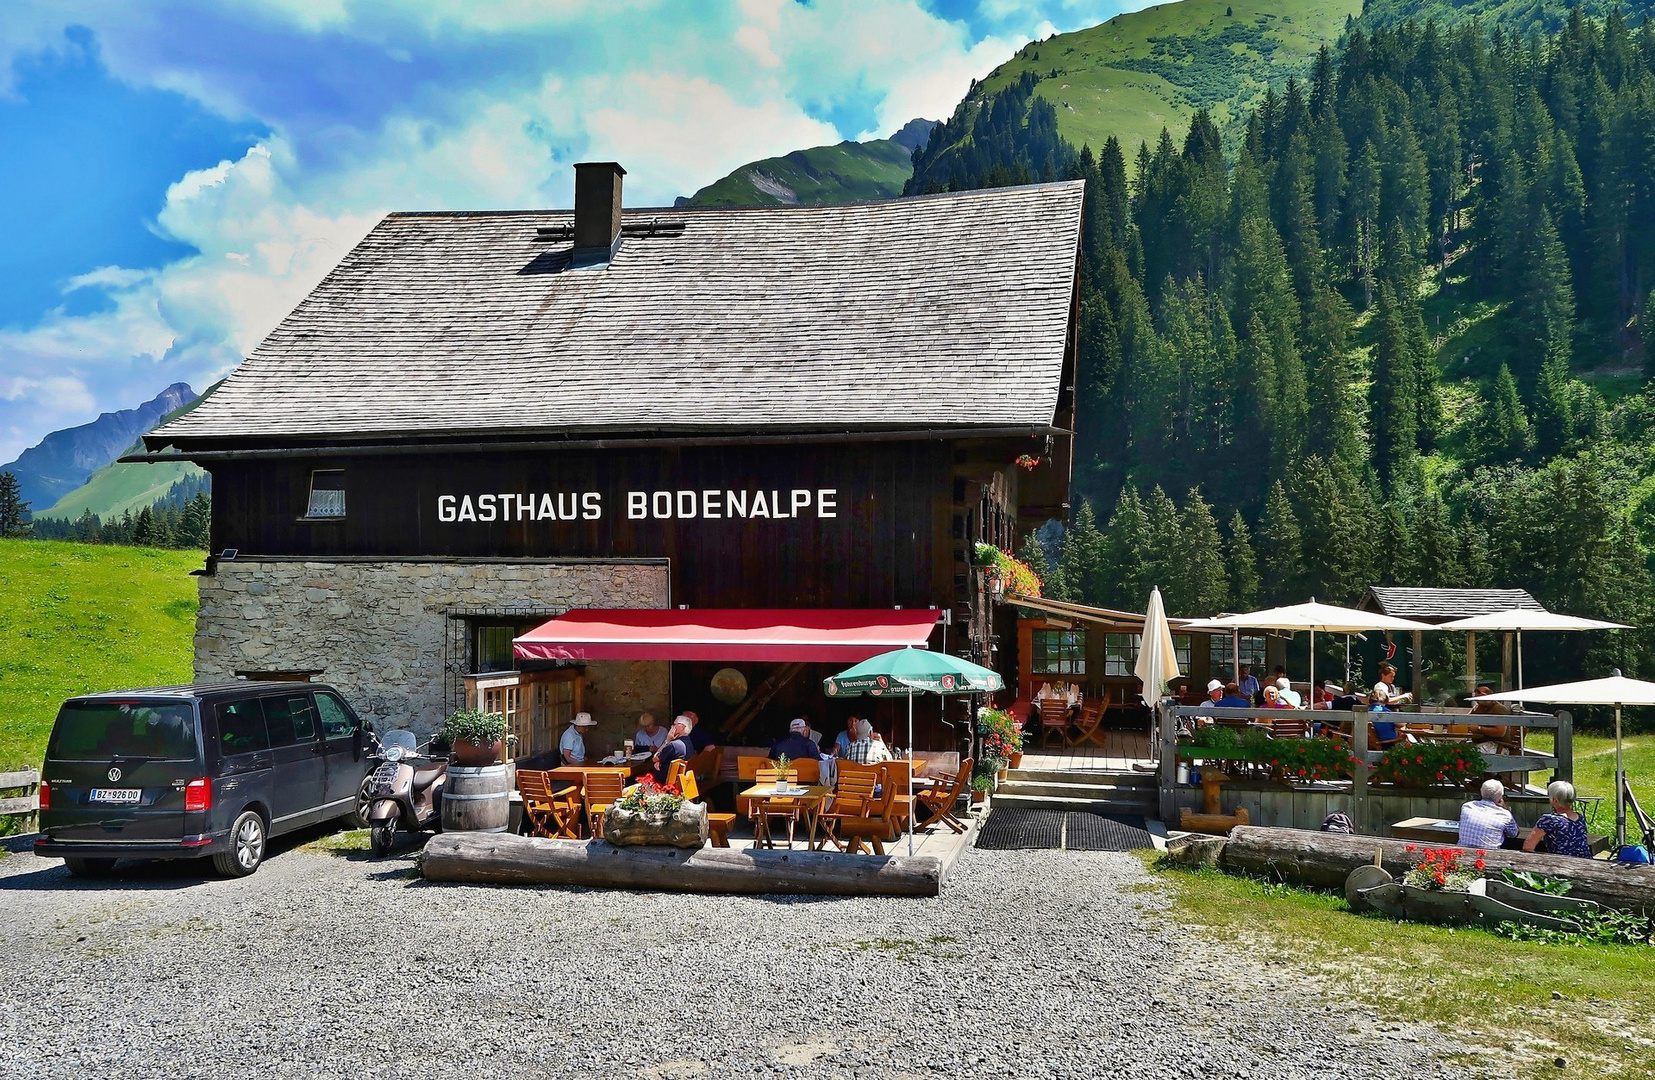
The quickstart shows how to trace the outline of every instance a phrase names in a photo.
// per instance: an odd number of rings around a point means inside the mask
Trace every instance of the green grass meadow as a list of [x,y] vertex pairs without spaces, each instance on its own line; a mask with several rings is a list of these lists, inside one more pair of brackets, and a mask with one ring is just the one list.
[[39,765],[56,709],[64,698],[84,692],[190,681],[197,597],[196,582],[188,573],[202,564],[201,552],[21,540],[0,540],[0,770]]

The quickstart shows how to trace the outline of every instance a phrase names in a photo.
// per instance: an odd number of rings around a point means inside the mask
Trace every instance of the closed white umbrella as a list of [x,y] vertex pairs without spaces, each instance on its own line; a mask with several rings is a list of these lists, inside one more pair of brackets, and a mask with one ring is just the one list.
[[1314,638],[1315,632],[1353,634],[1368,631],[1406,631],[1439,629],[1430,624],[1319,602],[1312,598],[1310,602],[1218,617],[1184,624],[1184,629],[1200,631],[1244,628],[1289,631],[1307,630],[1310,634],[1310,680],[1312,703],[1315,695]]
[[1176,651],[1160,591],[1157,586],[1152,592],[1145,618],[1140,649],[1133,673],[1142,683],[1142,696],[1145,703],[1153,708],[1161,699],[1169,682],[1182,674],[1178,666]]
[[1517,689],[1523,688],[1522,635],[1523,630],[1576,632],[1580,631],[1633,628],[1623,624],[1539,610],[1519,608],[1473,616],[1441,624],[1439,629],[1472,632],[1515,632],[1517,651]]
[[1611,705],[1615,708],[1616,804],[1616,848],[1625,844],[1624,772],[1622,740],[1622,710],[1624,705],[1655,705],[1655,683],[1623,677],[1617,669],[1611,677],[1485,695],[1477,700],[1530,701],[1558,704]]

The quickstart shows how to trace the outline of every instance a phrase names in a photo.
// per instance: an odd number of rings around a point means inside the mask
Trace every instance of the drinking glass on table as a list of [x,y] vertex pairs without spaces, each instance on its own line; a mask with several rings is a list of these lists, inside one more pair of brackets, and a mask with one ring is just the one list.
[[625,739],[623,742],[624,752],[627,757],[629,757],[634,753],[635,743],[633,739]]

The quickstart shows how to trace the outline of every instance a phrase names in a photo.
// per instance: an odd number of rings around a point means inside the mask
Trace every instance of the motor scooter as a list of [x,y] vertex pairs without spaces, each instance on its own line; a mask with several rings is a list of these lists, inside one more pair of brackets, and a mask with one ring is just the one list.
[[409,832],[440,831],[441,798],[448,767],[446,758],[431,755],[428,742],[425,754],[420,752],[420,745],[413,733],[405,729],[396,729],[376,738],[372,757],[380,762],[369,778],[367,796],[371,851],[375,857],[382,857],[392,848],[397,830]]

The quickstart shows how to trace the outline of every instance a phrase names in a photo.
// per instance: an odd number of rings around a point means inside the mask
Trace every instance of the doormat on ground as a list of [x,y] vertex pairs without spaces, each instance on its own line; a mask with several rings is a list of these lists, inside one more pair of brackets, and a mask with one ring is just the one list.
[[1093,812],[1073,812],[1067,815],[1064,846],[1069,851],[1124,851],[1152,848],[1153,844],[1142,817],[1123,815],[1112,817]]
[[1142,817],[1126,815],[1108,816],[1093,812],[1069,812],[1041,809],[1006,808],[993,811],[977,834],[975,846],[981,849],[1008,850],[1125,851],[1150,848],[1153,844]]
[[1060,810],[1005,808],[990,813],[987,820],[978,830],[975,846],[981,849],[1001,850],[1057,849],[1061,847],[1065,813]]

